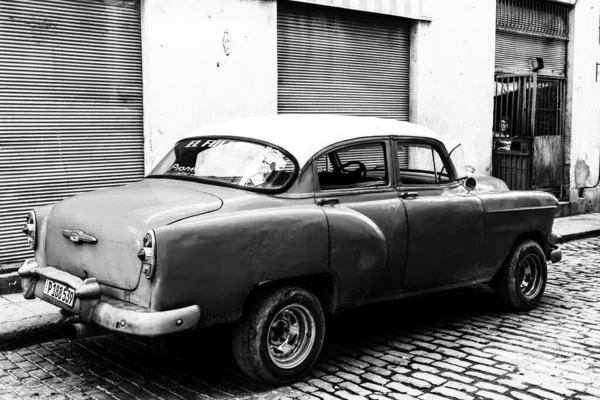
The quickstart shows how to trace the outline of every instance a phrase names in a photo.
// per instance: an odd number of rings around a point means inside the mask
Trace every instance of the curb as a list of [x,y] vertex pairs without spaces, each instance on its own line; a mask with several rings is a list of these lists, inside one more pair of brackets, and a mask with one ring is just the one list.
[[16,270],[15,271],[7,272],[0,271],[0,295],[15,293],[18,293],[22,291],[21,280]]
[[46,314],[29,317],[15,321],[4,322],[0,328],[0,350],[11,350],[26,346],[68,337],[72,323],[72,317],[66,316],[59,312]]
[[584,231],[561,235],[565,243],[566,242],[576,240],[583,239],[600,236],[600,229],[594,229],[592,230]]

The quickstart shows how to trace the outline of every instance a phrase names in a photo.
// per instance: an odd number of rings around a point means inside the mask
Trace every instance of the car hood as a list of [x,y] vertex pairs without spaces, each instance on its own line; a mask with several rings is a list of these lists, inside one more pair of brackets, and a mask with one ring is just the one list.
[[[218,210],[222,207],[222,200],[217,196],[201,191],[198,183],[176,180],[146,179],[139,182],[116,188],[106,189],[75,196],[61,202],[54,206],[47,220],[46,239],[46,259],[48,264],[83,278],[96,277],[100,283],[128,290],[136,289],[139,280],[141,264],[136,255],[140,248],[143,236],[151,229],[186,218]],[[66,230],[81,230],[97,239],[97,243],[74,243],[64,234]]]
[[500,179],[491,176],[480,174],[472,174],[469,176],[475,178],[476,184],[475,192],[504,192],[509,191],[509,189],[505,182]]

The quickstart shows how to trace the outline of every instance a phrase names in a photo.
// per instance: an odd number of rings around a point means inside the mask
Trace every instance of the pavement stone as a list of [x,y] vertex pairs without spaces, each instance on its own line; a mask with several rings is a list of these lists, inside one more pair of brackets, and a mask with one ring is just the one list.
[[[65,338],[0,350],[0,399],[60,398],[69,399],[332,399],[505,400],[600,399],[600,238],[589,238],[563,244],[563,262],[549,265],[549,279],[544,298],[535,310],[516,313],[504,310],[488,287],[483,285],[365,307],[329,318],[327,339],[322,354],[313,371],[298,383],[279,388],[258,384],[245,377],[236,366],[230,348],[230,335],[225,326],[158,339],[125,338],[114,334],[71,342]],[[16,307],[24,303],[18,296],[1,296],[1,304]],[[45,310],[50,315],[61,314]]]

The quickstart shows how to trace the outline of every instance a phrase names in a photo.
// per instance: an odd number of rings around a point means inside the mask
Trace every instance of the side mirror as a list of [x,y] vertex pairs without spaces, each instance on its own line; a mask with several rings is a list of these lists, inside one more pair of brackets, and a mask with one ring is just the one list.
[[476,187],[476,180],[472,177],[470,177],[466,179],[465,183],[465,187],[469,192],[474,190]]

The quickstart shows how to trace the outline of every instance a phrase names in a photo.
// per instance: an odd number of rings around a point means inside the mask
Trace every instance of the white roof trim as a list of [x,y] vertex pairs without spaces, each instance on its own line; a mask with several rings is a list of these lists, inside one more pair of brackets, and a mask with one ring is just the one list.
[[361,117],[330,115],[288,114],[239,119],[205,126],[194,131],[185,137],[202,136],[233,136],[250,138],[267,142],[285,149],[295,157],[302,168],[315,154],[324,148],[337,143],[363,137],[385,137],[393,135],[416,137],[425,137],[442,141],[437,134],[425,127],[407,122],[370,117]]

